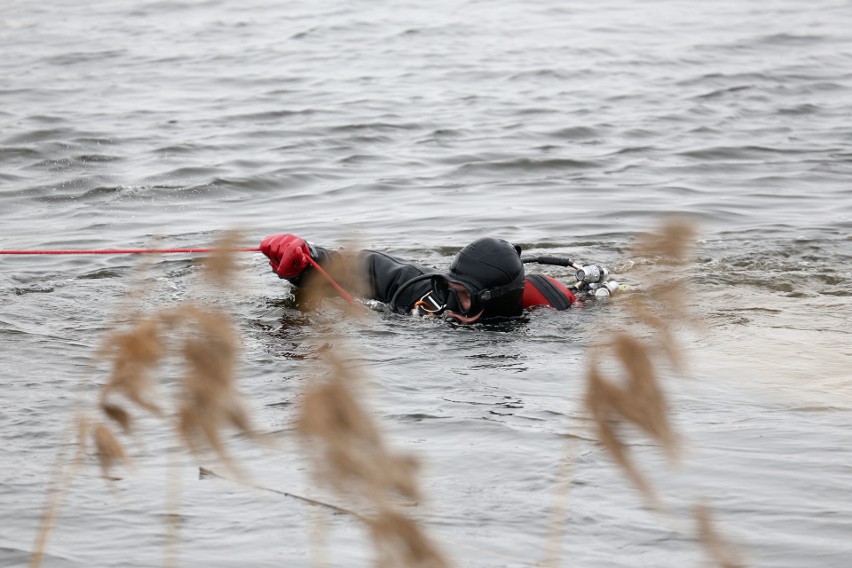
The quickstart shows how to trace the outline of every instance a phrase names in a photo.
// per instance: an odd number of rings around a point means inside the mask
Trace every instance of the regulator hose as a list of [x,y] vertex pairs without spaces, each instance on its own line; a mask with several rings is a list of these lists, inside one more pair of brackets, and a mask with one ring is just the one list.
[[542,256],[527,257],[521,259],[523,263],[535,263],[576,268],[575,264],[570,258],[554,256],[544,255]]

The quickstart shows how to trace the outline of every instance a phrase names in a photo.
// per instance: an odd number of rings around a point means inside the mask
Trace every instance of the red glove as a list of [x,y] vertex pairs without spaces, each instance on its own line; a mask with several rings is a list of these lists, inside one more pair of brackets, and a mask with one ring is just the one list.
[[310,249],[305,240],[291,234],[279,234],[267,237],[260,243],[260,249],[270,260],[270,265],[277,274],[284,278],[294,278],[300,275],[309,265]]

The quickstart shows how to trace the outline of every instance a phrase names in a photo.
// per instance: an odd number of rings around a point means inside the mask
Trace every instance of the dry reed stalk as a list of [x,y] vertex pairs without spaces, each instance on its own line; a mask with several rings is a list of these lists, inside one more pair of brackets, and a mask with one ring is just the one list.
[[664,223],[657,230],[646,234],[639,240],[635,249],[637,253],[652,256],[660,257],[662,262],[676,265],[681,264],[687,260],[695,243],[696,231],[692,223],[685,219],[674,218]]
[[[668,362],[677,372],[683,368],[682,352],[676,340],[675,325],[696,323],[686,309],[688,296],[682,273],[695,239],[694,229],[684,220],[675,220],[639,240],[633,253],[654,259],[654,271],[645,275],[646,289],[644,294],[630,296],[624,303],[635,321],[652,332],[643,340],[625,331],[607,332],[613,339],[592,351],[590,358],[585,405],[593,420],[599,441],[650,505],[659,512],[661,503],[653,486],[640,471],[629,452],[629,441],[624,433],[624,426],[630,425],[657,442],[671,461],[677,460],[679,443],[669,419],[669,408],[658,378],[658,366]],[[713,528],[708,509],[700,507],[695,510],[699,538],[716,563],[724,568],[737,568],[741,565],[728,545],[724,544]],[[601,359],[606,358],[618,365],[626,376],[617,377],[605,376],[601,369]]]
[[[652,331],[650,338],[642,340],[624,331],[608,332],[612,339],[593,351],[590,358],[585,405],[593,420],[598,439],[625,473],[632,483],[655,509],[660,508],[660,502],[652,486],[640,471],[628,452],[629,444],[623,435],[624,425],[631,425],[657,442],[671,460],[677,460],[679,441],[670,423],[668,402],[658,381],[658,363],[667,362],[677,369],[682,367],[682,357],[673,332],[672,325],[688,320],[685,304],[685,287],[671,269],[682,266],[688,259],[687,254],[694,239],[694,231],[683,221],[666,223],[659,231],[646,235],[636,246],[636,254],[656,258],[658,269],[646,275],[647,293],[626,298],[627,308],[633,317]],[[616,363],[625,376],[606,376],[601,369],[601,359]],[[659,353],[664,354],[663,361],[659,361]]]
[[366,522],[366,518],[354,511],[334,504],[302,496],[294,493],[282,491],[250,483],[247,483],[243,480],[233,479],[223,476],[208,468],[203,467],[199,467],[199,479],[216,478],[231,481],[236,481],[253,489],[261,491],[273,493],[281,496],[295,499],[314,506],[318,508],[324,508],[339,514],[345,514]]
[[316,441],[321,452],[315,463],[318,480],[343,493],[351,490],[367,496],[370,501],[376,502],[386,497],[389,491],[398,493],[409,499],[418,500],[419,495],[414,476],[416,462],[408,456],[397,456],[388,450],[376,424],[358,401],[358,396],[355,391],[359,377],[333,351],[327,351],[324,356],[331,369],[331,377],[315,385],[306,392],[302,401],[296,432],[303,438]]
[[[369,296],[368,274],[366,273],[365,264],[357,252],[352,252],[359,250],[357,243],[351,242],[342,249],[334,253],[322,266],[328,276],[353,298],[363,298]],[[320,272],[313,268],[309,268],[302,286],[296,292],[300,306],[310,309],[320,306],[327,299],[339,299],[340,295],[331,283]],[[364,305],[357,301],[353,304],[336,302],[344,311],[344,315],[348,318],[358,318],[363,316],[365,312]]]
[[[593,419],[598,440],[624,472],[636,488],[656,510],[660,507],[660,502],[652,486],[645,478],[630,456],[628,443],[621,433],[623,424],[632,423],[631,417],[639,416],[642,424],[657,422],[662,421],[659,415],[644,414],[640,403],[631,397],[636,383],[632,382],[626,389],[613,384],[601,374],[597,363],[592,363],[587,378],[587,391],[585,404]],[[642,425],[634,424],[642,429]]]
[[123,407],[108,402],[109,396],[113,393],[121,394],[130,401],[155,415],[161,415],[161,410],[150,398],[157,398],[155,384],[149,373],[162,361],[166,348],[160,325],[156,318],[136,321],[130,330],[109,337],[96,356],[103,358],[110,358],[112,362],[112,371],[110,377],[101,390],[100,397],[101,409],[107,417],[118,422],[127,431],[131,431],[132,419],[130,415]]
[[[376,512],[369,515],[359,515],[369,528],[376,552],[376,565],[381,568],[413,567],[432,568],[446,568],[449,563],[419,524],[395,509],[394,498],[399,495],[412,500],[421,499],[416,477],[417,463],[413,457],[394,453],[388,447],[378,426],[360,402],[358,390],[364,378],[342,353],[340,341],[331,348],[323,351],[321,360],[326,364],[328,372],[325,379],[315,379],[303,396],[297,421],[297,432],[311,462],[316,483],[330,487],[341,495],[358,500]],[[358,258],[340,254],[326,271],[351,291],[359,289],[365,276],[360,268]],[[315,305],[329,294],[329,287],[315,275],[306,283],[307,301]],[[359,316],[363,311],[347,305],[350,316]]]
[[[99,402],[100,410],[106,417],[120,425],[126,433],[132,433],[133,418],[130,411],[111,399],[116,394],[156,416],[164,416],[163,407],[171,408],[177,417],[175,430],[187,449],[195,455],[210,450],[232,470],[236,466],[225,449],[221,431],[231,426],[244,435],[253,436],[246,411],[235,385],[235,365],[241,343],[227,314],[216,307],[186,304],[159,310],[149,315],[141,314],[126,332],[112,335],[98,353],[98,357],[110,359],[112,367],[110,378],[102,389]],[[215,243],[218,250],[202,261],[202,278],[214,287],[224,287],[232,283],[237,266],[229,249],[234,247],[239,237],[238,233],[228,233]],[[169,357],[182,361],[184,369],[176,402],[169,405],[158,392],[157,377],[152,375]],[[95,430],[103,445],[105,456],[101,463],[111,465],[124,457],[121,446],[108,429],[102,427]]]
[[179,564],[180,539],[182,526],[181,522],[182,518],[180,514],[182,490],[182,485],[180,471],[180,456],[174,451],[169,451],[168,478],[166,485],[165,507],[166,511],[165,519],[166,533],[163,549],[163,568],[176,568]]
[[[112,359],[112,374],[101,391],[99,407],[104,416],[120,425],[126,433],[132,434],[133,413],[112,398],[118,394],[154,416],[163,416],[168,403],[158,394],[157,382],[152,373],[167,357],[175,357],[184,362],[184,370],[177,402],[171,405],[177,416],[176,430],[186,447],[195,455],[210,450],[232,470],[236,466],[224,447],[221,431],[229,426],[248,436],[253,434],[246,411],[235,386],[234,369],[239,346],[238,338],[225,313],[217,309],[189,304],[158,311],[147,319],[137,322],[128,332],[113,336],[101,354]],[[105,476],[113,464],[126,458],[121,445],[106,425],[100,424],[93,430]]]
[[97,450],[97,455],[103,475],[107,479],[114,463],[127,463],[127,456],[124,448],[107,425],[103,423],[97,423],[94,428],[92,434],[94,443]]
[[[98,408],[104,420],[94,420],[92,428],[86,415],[80,417],[77,441],[78,450],[71,467],[67,468],[59,485],[65,489],[53,493],[60,496],[49,500],[31,560],[31,567],[40,566],[46,545],[48,532],[53,525],[65,493],[85,452],[88,438],[92,439],[104,478],[109,479],[113,466],[128,462],[128,453],[109,424],[117,424],[126,435],[135,436],[133,408],[137,408],[158,417],[176,415],[175,430],[185,447],[195,454],[211,451],[232,470],[238,470],[223,441],[223,430],[230,427],[249,437],[255,436],[234,380],[235,361],[239,350],[239,340],[227,315],[215,307],[186,304],[146,314],[139,308],[125,310],[131,314],[128,330],[110,333],[95,358],[110,361],[111,372],[99,395]],[[229,253],[221,250],[205,261],[202,277],[212,285],[221,287],[232,281],[232,273],[236,266]],[[167,379],[157,374],[167,359],[184,361],[184,373],[175,402],[169,403],[160,393],[159,384]],[[217,248],[231,248],[236,235],[227,235]],[[176,533],[176,523],[170,523],[170,534]],[[130,293],[139,300],[142,296],[135,290]]]
[[215,287],[223,289],[233,288],[239,272],[240,266],[237,260],[237,256],[229,251],[238,247],[244,236],[238,231],[227,231],[220,238],[216,239],[213,252],[202,259],[202,276]]
[[179,354],[184,363],[185,370],[177,405],[178,424],[177,431],[187,448],[196,455],[211,449],[230,469],[235,470],[235,464],[227,452],[223,442],[221,433],[224,428],[231,427],[243,434],[253,438],[253,433],[245,407],[236,389],[235,378],[235,363],[239,347],[239,340],[227,317],[223,312],[193,305],[186,305],[161,315],[170,327],[183,330],[185,336],[179,348]]
[[331,370],[330,377],[310,387],[304,395],[297,424],[297,431],[312,463],[316,482],[331,488],[341,495],[362,500],[363,504],[376,510],[374,514],[359,516],[369,527],[377,554],[377,566],[384,568],[405,566],[414,567],[445,567],[450,565],[419,524],[395,510],[394,498],[398,495],[415,500],[421,499],[415,476],[417,463],[411,456],[395,454],[389,450],[378,427],[360,403],[355,389],[361,377],[333,351],[328,349],[323,355]]
[[332,566],[328,552],[329,547],[328,545],[330,533],[328,524],[322,511],[317,508],[310,508],[308,511],[308,542],[311,565],[315,568],[326,568]]
[[744,564],[736,550],[720,537],[716,529],[711,510],[703,505],[696,505],[693,509],[693,513],[698,529],[698,536],[709,556],[722,568],[744,568]]
[[569,509],[573,475],[576,463],[577,449],[578,445],[576,440],[571,437],[566,436],[566,449],[557,472],[553,499],[548,517],[548,535],[546,544],[544,548],[544,557],[538,566],[555,567],[560,565],[562,540],[567,524],[567,518]]
[[65,468],[67,439],[60,444],[60,450],[57,454],[48,488],[45,508],[33,546],[33,553],[30,559],[29,568],[39,568],[43,560],[50,532],[54,527],[64,500],[79,467],[83,462],[87,448],[89,422],[84,416],[79,416],[76,421],[77,430],[76,435],[77,444],[75,454],[68,462],[67,468]]
[[449,566],[446,560],[436,548],[434,544],[428,537],[420,525],[408,517],[390,509],[382,509],[377,516],[370,520],[369,526],[374,545],[378,553],[376,564],[379,568],[415,567],[432,568],[445,568]]

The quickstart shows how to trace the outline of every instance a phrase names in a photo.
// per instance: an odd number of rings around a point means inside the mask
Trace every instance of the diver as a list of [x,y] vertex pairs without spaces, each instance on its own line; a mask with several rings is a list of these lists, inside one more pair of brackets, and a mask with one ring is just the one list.
[[[570,260],[557,257],[539,257],[521,258],[521,247],[493,237],[484,237],[471,243],[459,251],[446,272],[425,268],[377,251],[367,250],[358,252],[355,257],[355,277],[365,284],[363,292],[364,298],[386,303],[394,312],[427,316],[439,316],[466,324],[482,321],[521,316],[528,309],[540,306],[549,306],[558,310],[568,309],[583,295],[608,295],[618,284],[604,281],[609,272],[598,266],[578,266]],[[321,266],[329,265],[337,253],[314,245],[292,234],[278,234],[264,238],[260,247],[274,272],[297,287],[304,283],[312,268],[309,258]],[[569,288],[554,278],[543,274],[525,274],[524,261],[569,266],[576,269],[577,283]]]

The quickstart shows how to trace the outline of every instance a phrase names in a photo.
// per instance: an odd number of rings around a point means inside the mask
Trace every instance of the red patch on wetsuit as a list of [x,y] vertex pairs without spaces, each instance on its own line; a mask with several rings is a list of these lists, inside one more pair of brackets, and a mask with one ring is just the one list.
[[[546,298],[532,283],[528,278],[525,283],[522,299],[522,303],[524,309],[536,306],[553,306]],[[544,277],[554,285],[554,287],[566,297],[569,303],[574,303],[577,299],[571,291],[557,280],[549,276]]]

